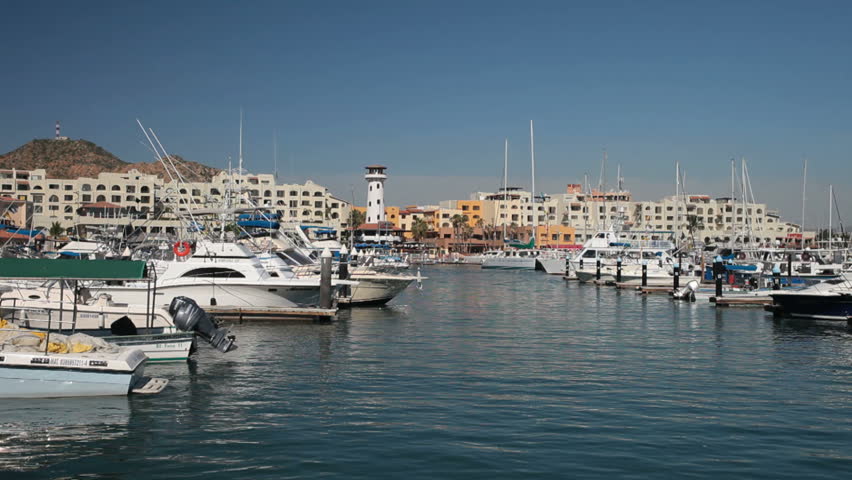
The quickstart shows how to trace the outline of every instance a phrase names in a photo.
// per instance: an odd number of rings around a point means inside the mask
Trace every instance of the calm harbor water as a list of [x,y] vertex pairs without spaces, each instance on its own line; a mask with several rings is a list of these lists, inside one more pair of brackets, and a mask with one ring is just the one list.
[[388,307],[352,310],[332,324],[250,324],[234,326],[241,349],[226,356],[203,347],[195,363],[149,367],[149,373],[172,379],[161,395],[114,398],[0,402],[0,478],[449,478],[658,477],[838,478],[852,474],[852,334],[844,328],[775,321],[761,310],[716,309],[704,304],[671,303],[670,299],[571,283],[539,273],[481,271],[474,267],[450,266],[423,269],[428,278],[422,291],[411,288]]

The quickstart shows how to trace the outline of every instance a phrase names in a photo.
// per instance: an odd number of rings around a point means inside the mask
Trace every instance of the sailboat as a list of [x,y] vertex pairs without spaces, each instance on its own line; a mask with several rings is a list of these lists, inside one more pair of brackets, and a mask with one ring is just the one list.
[[[533,122],[531,119],[530,124],[530,144],[532,185],[531,194],[531,219],[532,235],[528,243],[522,243],[508,244],[512,248],[491,256],[484,258],[482,264],[482,268],[495,269],[510,269],[535,270],[537,264],[536,259],[541,252],[535,249],[537,214],[535,199],[535,162]],[[504,189],[504,195],[507,193]]]

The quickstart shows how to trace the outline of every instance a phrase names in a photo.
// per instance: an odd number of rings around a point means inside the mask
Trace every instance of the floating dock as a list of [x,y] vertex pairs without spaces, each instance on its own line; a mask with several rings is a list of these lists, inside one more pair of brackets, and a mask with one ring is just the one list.
[[335,308],[328,309],[308,307],[257,307],[241,308],[208,306],[204,310],[218,319],[227,320],[235,320],[241,323],[249,321],[329,321],[333,320],[339,310]]
[[711,297],[710,302],[715,304],[718,307],[763,307],[774,304],[772,298],[768,296],[750,296],[736,297],[738,296],[727,297],[721,296],[723,297]]

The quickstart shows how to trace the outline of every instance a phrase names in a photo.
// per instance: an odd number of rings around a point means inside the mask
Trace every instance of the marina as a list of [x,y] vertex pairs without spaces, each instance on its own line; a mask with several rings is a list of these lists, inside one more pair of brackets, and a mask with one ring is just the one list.
[[[80,403],[78,416],[62,415],[63,448],[58,450],[40,434],[46,419],[19,412],[24,404],[5,401],[2,467],[28,479],[35,471],[54,477],[70,476],[107,467],[118,476],[144,468],[151,478],[187,478],[202,472],[209,478],[231,478],[236,469],[253,478],[277,478],[282,475],[367,477],[404,475],[415,478],[453,477],[485,468],[502,471],[498,476],[556,475],[567,470],[586,478],[605,478],[637,471],[664,478],[658,465],[675,462],[681,475],[714,479],[734,471],[756,478],[794,478],[846,469],[848,460],[838,447],[852,441],[852,405],[848,401],[847,363],[852,351],[847,328],[776,318],[758,309],[714,309],[710,304],[673,302],[670,298],[570,282],[536,272],[498,272],[484,282],[483,272],[459,265],[424,267],[431,280],[428,290],[408,290],[388,307],[344,310],[333,323],[259,324],[233,325],[242,347],[226,356],[203,348],[196,363],[156,365],[156,374],[172,378],[168,387],[156,397],[135,397],[123,405],[102,404],[104,415],[85,414],[92,404]],[[207,445],[204,449],[173,455],[169,462],[155,461],[190,444]],[[173,413],[163,415],[164,403]]]
[[852,2],[590,2],[227,2],[219,0],[132,4],[95,2],[9,2],[0,21],[6,41],[0,134],[0,480],[559,479],[846,479],[852,469],[852,230],[850,61]]

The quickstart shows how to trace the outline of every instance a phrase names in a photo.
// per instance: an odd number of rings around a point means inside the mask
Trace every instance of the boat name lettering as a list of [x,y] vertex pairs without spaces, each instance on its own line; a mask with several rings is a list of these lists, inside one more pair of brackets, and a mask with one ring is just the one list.
[[106,367],[108,364],[108,362],[103,360],[90,360],[88,363],[89,366]]

